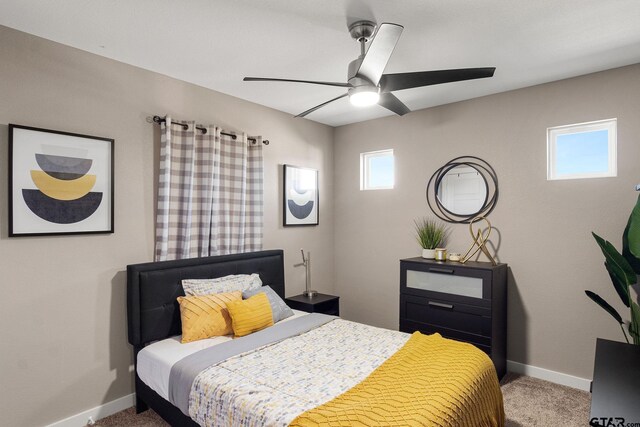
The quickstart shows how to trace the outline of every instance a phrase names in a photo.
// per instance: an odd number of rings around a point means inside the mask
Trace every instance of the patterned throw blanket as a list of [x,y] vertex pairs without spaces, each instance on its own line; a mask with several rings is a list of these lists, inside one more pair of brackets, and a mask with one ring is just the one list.
[[484,353],[470,345],[442,338],[439,334],[425,336],[416,331],[405,345],[364,380],[340,396],[299,416],[291,423],[290,427],[327,426],[453,426],[492,427],[504,425],[504,416],[502,395],[492,362]]

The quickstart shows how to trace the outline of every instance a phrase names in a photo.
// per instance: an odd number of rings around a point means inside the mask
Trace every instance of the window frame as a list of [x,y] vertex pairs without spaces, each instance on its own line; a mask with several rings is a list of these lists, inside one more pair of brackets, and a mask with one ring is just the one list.
[[[574,124],[551,127],[547,128],[547,181],[574,179],[581,179],[611,177],[617,177],[617,118],[599,120]],[[574,173],[566,174],[559,174],[556,172],[557,164],[556,145],[558,136],[563,135],[593,132],[607,129],[608,133],[607,154],[608,152],[608,166],[607,171],[603,172]]]
[[[386,149],[382,150],[379,150],[360,153],[360,191],[381,190],[385,190],[394,189],[395,185],[395,158],[393,149]],[[368,160],[377,157],[385,157],[390,155],[393,161],[392,182],[390,186],[379,186],[373,187],[369,185],[370,181],[371,173]]]

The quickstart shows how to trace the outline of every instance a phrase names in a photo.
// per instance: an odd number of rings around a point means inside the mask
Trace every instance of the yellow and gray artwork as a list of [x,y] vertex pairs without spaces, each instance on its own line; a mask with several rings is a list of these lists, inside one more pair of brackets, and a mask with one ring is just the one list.
[[[92,165],[92,159],[62,155],[36,153],[35,158],[41,170],[30,170],[30,176],[37,189],[22,189],[23,198],[31,211],[44,220],[59,224],[75,223],[84,220],[94,213],[100,205],[103,197],[103,192],[91,192],[96,183],[96,175],[88,173]],[[55,147],[43,146],[43,151],[56,152]],[[82,154],[82,149],[76,151]]]
[[113,139],[94,137],[15,125],[10,125],[11,175],[11,204],[10,235],[87,233],[88,232],[113,232],[112,203],[112,177]]
[[318,225],[318,174],[317,170],[306,168],[302,168],[289,165],[284,165],[284,225]]

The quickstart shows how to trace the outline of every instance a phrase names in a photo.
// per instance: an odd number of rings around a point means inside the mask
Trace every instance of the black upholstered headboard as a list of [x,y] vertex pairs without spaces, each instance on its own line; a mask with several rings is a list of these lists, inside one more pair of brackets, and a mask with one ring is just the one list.
[[209,257],[127,265],[127,290],[128,336],[129,341],[137,350],[150,342],[181,334],[180,312],[177,297],[184,295],[181,279],[195,279],[220,277],[232,274],[247,274],[258,273],[264,285],[268,285],[283,298],[285,293],[283,254],[283,250],[268,250],[266,251]]

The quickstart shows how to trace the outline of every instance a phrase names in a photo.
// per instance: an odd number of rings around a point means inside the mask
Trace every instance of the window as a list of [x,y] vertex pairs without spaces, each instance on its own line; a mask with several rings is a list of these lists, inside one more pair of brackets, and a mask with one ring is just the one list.
[[366,190],[392,189],[394,186],[394,162],[393,149],[361,153],[360,158],[360,190]]
[[617,176],[616,132],[617,119],[612,119],[555,127],[547,129],[547,179],[551,180],[608,177]]

